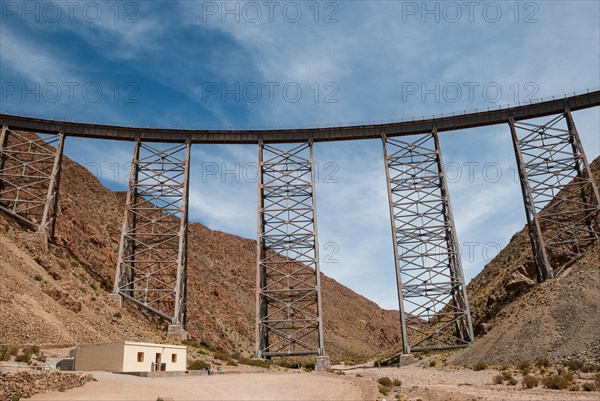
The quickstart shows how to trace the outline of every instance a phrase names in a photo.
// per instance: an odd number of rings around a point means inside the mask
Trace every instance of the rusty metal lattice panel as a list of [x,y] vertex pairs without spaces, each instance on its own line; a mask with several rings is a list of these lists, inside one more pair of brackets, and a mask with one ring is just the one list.
[[41,232],[46,232],[51,240],[54,236],[55,223],[57,210],[58,194],[61,166],[65,135],[61,133],[57,134],[29,133],[12,130],[4,126],[0,134],[0,208],[34,229]]
[[315,181],[312,142],[286,145],[276,145],[259,144],[259,203],[258,220],[256,356],[264,358],[279,356],[304,355],[324,355],[320,278],[315,195]]
[[600,209],[600,198],[597,185],[594,180],[570,111],[566,109],[564,113],[551,119],[547,123],[540,125],[523,122],[516,122],[511,118],[509,122],[518,168],[535,263],[539,281],[544,281],[557,275],[579,258],[591,243],[600,237],[599,213]]
[[436,130],[431,134],[399,138],[382,137],[387,179],[389,204],[394,247],[396,273],[400,308],[403,345],[403,353],[470,346],[474,338],[458,245],[438,139]]
[[135,145],[115,279],[114,292],[128,299],[175,324],[185,325],[186,315],[185,299],[186,293],[187,253],[187,229],[189,182],[190,143],[165,146],[144,144],[138,140]]

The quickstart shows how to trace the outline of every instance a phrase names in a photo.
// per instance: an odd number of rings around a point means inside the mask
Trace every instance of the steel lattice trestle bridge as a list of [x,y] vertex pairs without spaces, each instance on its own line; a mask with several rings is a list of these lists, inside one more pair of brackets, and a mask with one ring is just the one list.
[[[472,344],[474,336],[447,183],[438,136],[440,132],[505,123],[512,138],[538,280],[543,281],[555,276],[575,261],[600,234],[599,215],[600,197],[570,112],[600,106],[600,90],[569,97],[504,109],[398,123],[340,127],[276,130],[185,130],[136,128],[55,121],[0,114],[0,209],[52,239],[56,220],[62,155],[66,136],[135,141],[135,145],[115,277],[114,294],[134,302],[171,322],[170,332],[183,334],[186,323],[187,238],[190,154],[192,144],[258,144],[259,170],[256,299],[256,357],[325,355],[320,284],[313,143],[318,142],[378,138],[383,144],[404,353],[462,347]],[[533,124],[527,120],[547,117],[547,122]]]

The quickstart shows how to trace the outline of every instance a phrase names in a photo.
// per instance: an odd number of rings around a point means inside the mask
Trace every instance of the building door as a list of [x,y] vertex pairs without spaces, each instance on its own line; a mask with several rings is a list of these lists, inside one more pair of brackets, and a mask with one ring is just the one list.
[[155,369],[156,371],[160,371],[161,363],[161,353],[156,353],[155,360]]

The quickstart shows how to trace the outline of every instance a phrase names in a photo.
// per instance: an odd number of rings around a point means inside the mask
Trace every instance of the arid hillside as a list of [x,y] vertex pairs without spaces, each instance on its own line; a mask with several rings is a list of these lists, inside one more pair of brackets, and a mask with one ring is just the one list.
[[[22,228],[7,215],[0,213],[0,321],[9,323],[0,326],[0,343],[27,344],[58,346],[89,342],[129,339],[158,341],[164,338],[165,326],[127,303],[120,310],[108,300],[107,295],[111,291],[124,208],[124,195],[107,189],[85,169],[65,157],[62,171],[56,241],[46,251],[36,235]],[[250,353],[253,349],[254,334],[256,241],[212,230],[198,223],[189,225],[188,308],[188,328],[193,337],[230,352]],[[326,276],[322,277],[326,351],[334,357],[373,355],[399,342],[399,312],[382,310],[377,305]]]
[[[477,340],[474,346],[460,352],[451,358],[451,362],[471,364],[481,360],[491,363],[513,363],[524,359],[533,360],[544,356],[555,362],[571,358],[583,359],[596,363],[600,363],[600,244],[597,240],[594,246],[585,250],[583,256],[556,279],[547,281],[540,285],[536,284],[535,270],[528,232],[525,228],[513,236],[508,246],[499,253],[468,286],[468,292]],[[597,183],[600,176],[600,157],[590,165]]]

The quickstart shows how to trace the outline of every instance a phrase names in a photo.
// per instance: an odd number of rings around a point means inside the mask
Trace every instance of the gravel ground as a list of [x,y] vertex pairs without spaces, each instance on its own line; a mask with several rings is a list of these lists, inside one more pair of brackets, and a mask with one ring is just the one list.
[[[500,385],[492,385],[493,377],[498,374],[498,370],[489,370],[475,371],[466,369],[428,368],[416,364],[400,368],[392,367],[379,369],[375,368],[354,368],[345,370],[346,377],[357,374],[362,375],[364,379],[374,381],[381,377],[399,378],[403,384],[399,389],[399,393],[407,396],[409,401],[415,401],[419,399],[423,401],[557,401],[583,400],[598,401],[600,397],[600,392],[585,392],[581,391],[573,392],[565,390],[551,390],[540,387],[532,389],[524,389],[521,385],[520,375],[513,374],[519,382],[516,386]],[[391,393],[386,399],[393,400],[394,398]],[[342,366],[335,366],[336,369],[346,369]]]
[[34,396],[30,400],[58,400],[62,401],[73,400],[81,401],[86,400],[106,401],[119,400],[155,400],[159,397],[178,401],[183,400],[338,400],[361,400],[378,398],[376,387],[373,382],[354,378],[323,373],[268,373],[226,374],[207,376],[187,377],[143,378],[127,375],[98,372],[93,374],[98,382],[91,382],[82,387],[62,392],[51,392]]

